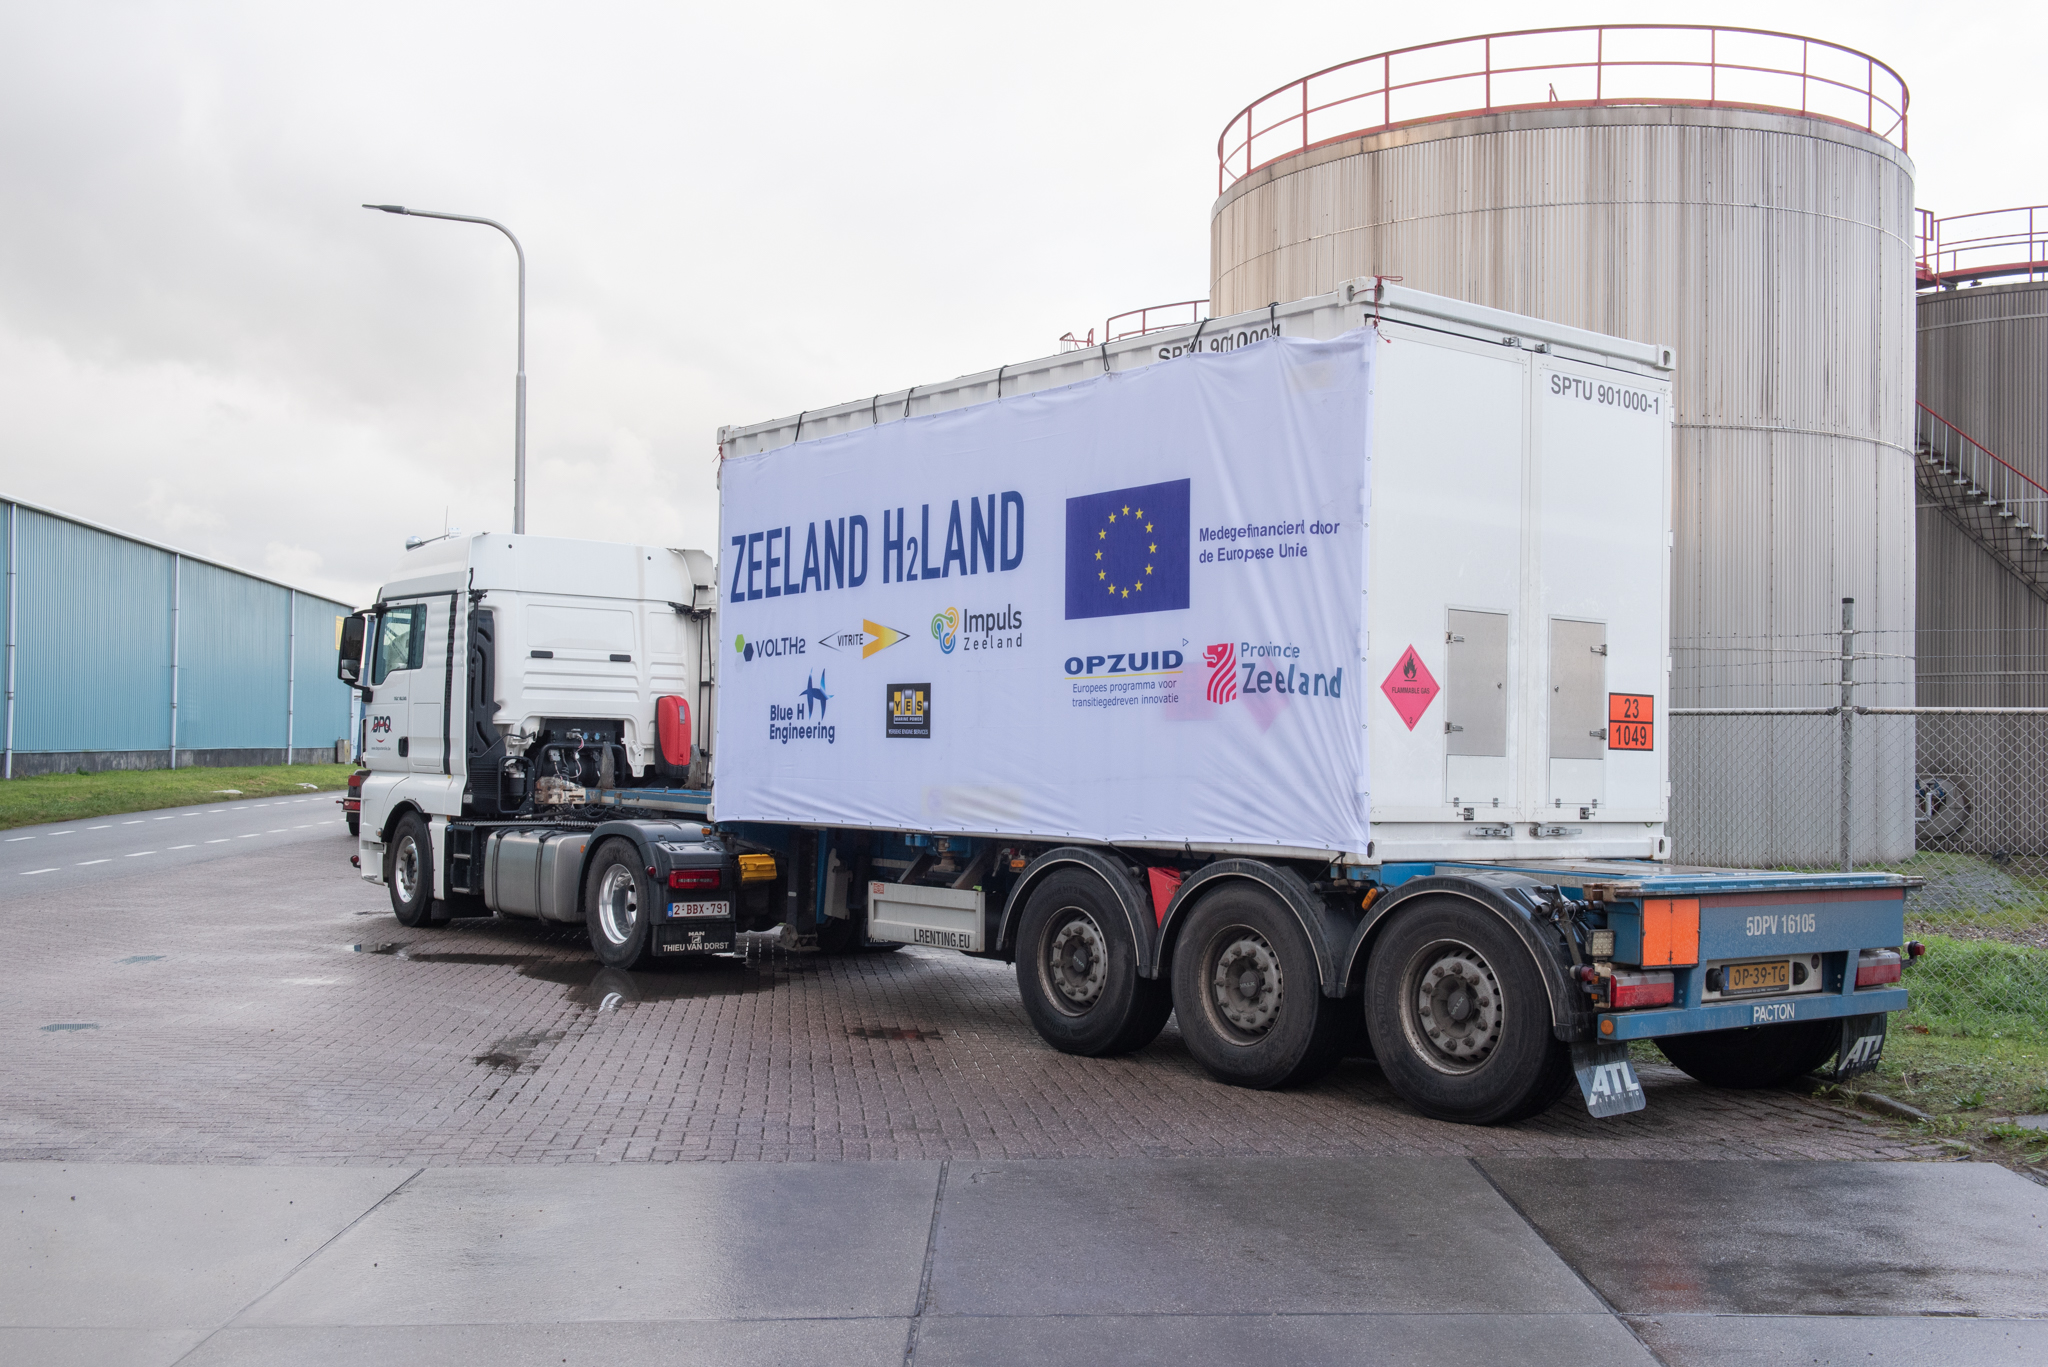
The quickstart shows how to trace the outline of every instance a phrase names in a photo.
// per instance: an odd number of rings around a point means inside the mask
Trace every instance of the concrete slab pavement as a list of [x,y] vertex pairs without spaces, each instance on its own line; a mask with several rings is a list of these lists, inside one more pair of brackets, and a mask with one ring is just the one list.
[[[2048,1347],[2048,1301],[2026,1289],[2040,1267],[2048,1194],[2002,1169],[1972,1165],[1759,1163],[1654,1164],[1344,1158],[1010,1163],[700,1164],[390,1170],[23,1165],[0,1167],[0,1189],[18,1212],[1,1238],[0,1360],[137,1364],[691,1363],[948,1364],[1427,1363],[1610,1364],[1730,1367],[1810,1361],[2038,1363]],[[1850,1273],[1876,1280],[1870,1314],[1843,1316],[1827,1259],[1846,1248]],[[1854,1262],[1857,1217],[1888,1205],[1909,1215],[1871,1233],[1889,1248],[1883,1268]],[[1740,1219],[1748,1208],[1792,1210],[1804,1236],[1794,1245]],[[1695,1250],[1693,1289],[1668,1287],[1678,1246]],[[1602,1241],[1627,1213],[1630,1237]],[[1760,1256],[1759,1274],[1722,1274]],[[1624,1204],[1668,1190],[1669,1203]]]

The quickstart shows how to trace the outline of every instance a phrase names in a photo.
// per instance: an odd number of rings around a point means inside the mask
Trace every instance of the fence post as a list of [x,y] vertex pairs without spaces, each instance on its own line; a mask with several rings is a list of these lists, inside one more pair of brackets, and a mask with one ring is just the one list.
[[1852,811],[1851,784],[1853,772],[1853,662],[1854,640],[1853,618],[1854,598],[1843,598],[1841,602],[1840,689],[1839,714],[1840,725],[1839,786],[1838,794],[1840,857],[1842,872],[1852,872]]

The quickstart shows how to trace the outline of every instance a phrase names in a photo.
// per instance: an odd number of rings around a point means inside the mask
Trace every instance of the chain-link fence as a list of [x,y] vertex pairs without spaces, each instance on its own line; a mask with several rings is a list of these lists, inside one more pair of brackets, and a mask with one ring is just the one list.
[[1961,696],[1973,703],[2040,702],[2048,672],[2015,667],[2010,647],[1951,639],[1933,643],[1946,668],[1905,699],[1896,683],[1900,633],[1845,631],[1817,641],[1733,646],[1726,641],[1680,643],[1670,718],[1672,785],[1669,830],[1678,863],[1784,869],[1888,869],[1925,880],[1907,900],[1908,934],[1928,942],[1930,953],[1908,973],[1913,1021],[1944,1032],[2048,1037],[2048,706],[1943,704]]

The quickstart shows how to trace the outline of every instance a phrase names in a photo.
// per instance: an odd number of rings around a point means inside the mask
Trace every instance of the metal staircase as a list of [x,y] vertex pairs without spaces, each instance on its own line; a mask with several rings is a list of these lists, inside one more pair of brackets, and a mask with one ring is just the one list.
[[2008,570],[2036,596],[2048,603],[2048,489],[1995,455],[1922,403],[1917,406],[1916,476],[1920,490],[1956,526]]

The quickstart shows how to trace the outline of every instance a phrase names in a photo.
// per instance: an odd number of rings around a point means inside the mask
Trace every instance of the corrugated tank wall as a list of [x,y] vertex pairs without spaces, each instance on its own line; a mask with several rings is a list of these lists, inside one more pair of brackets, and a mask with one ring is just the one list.
[[[1330,289],[1344,279],[1383,273],[1428,290],[1676,349],[1674,706],[1750,707],[1829,706],[1835,699],[1841,598],[1857,600],[1859,702],[1894,706],[1912,701],[1915,587],[1912,461],[1913,303],[1912,164],[1900,150],[1861,131],[1799,116],[1647,106],[1454,118],[1309,149],[1233,183],[1212,211],[1212,308],[1219,315]],[[1840,853],[1833,829],[1815,807],[1836,801],[1769,725],[1742,741],[1711,747],[1689,778],[1698,801],[1755,814],[1707,856],[1732,862],[1818,862]],[[1860,719],[1854,785],[1856,858],[1905,858],[1913,852],[1913,740],[1897,719]]]
[[291,744],[302,760],[348,735],[349,698],[334,673],[335,618],[350,610],[341,604],[31,506],[0,502],[0,532],[13,528],[6,555],[13,579],[0,614],[15,649],[10,761],[16,777],[68,768],[153,767],[170,764],[174,638],[178,680],[176,734],[179,762],[279,762],[285,756],[289,704]]
[[[1918,297],[1920,400],[2030,478],[2048,486],[2048,281],[1930,292]],[[1920,703],[1937,706],[2048,706],[2048,605],[1931,505],[1918,511]]]

